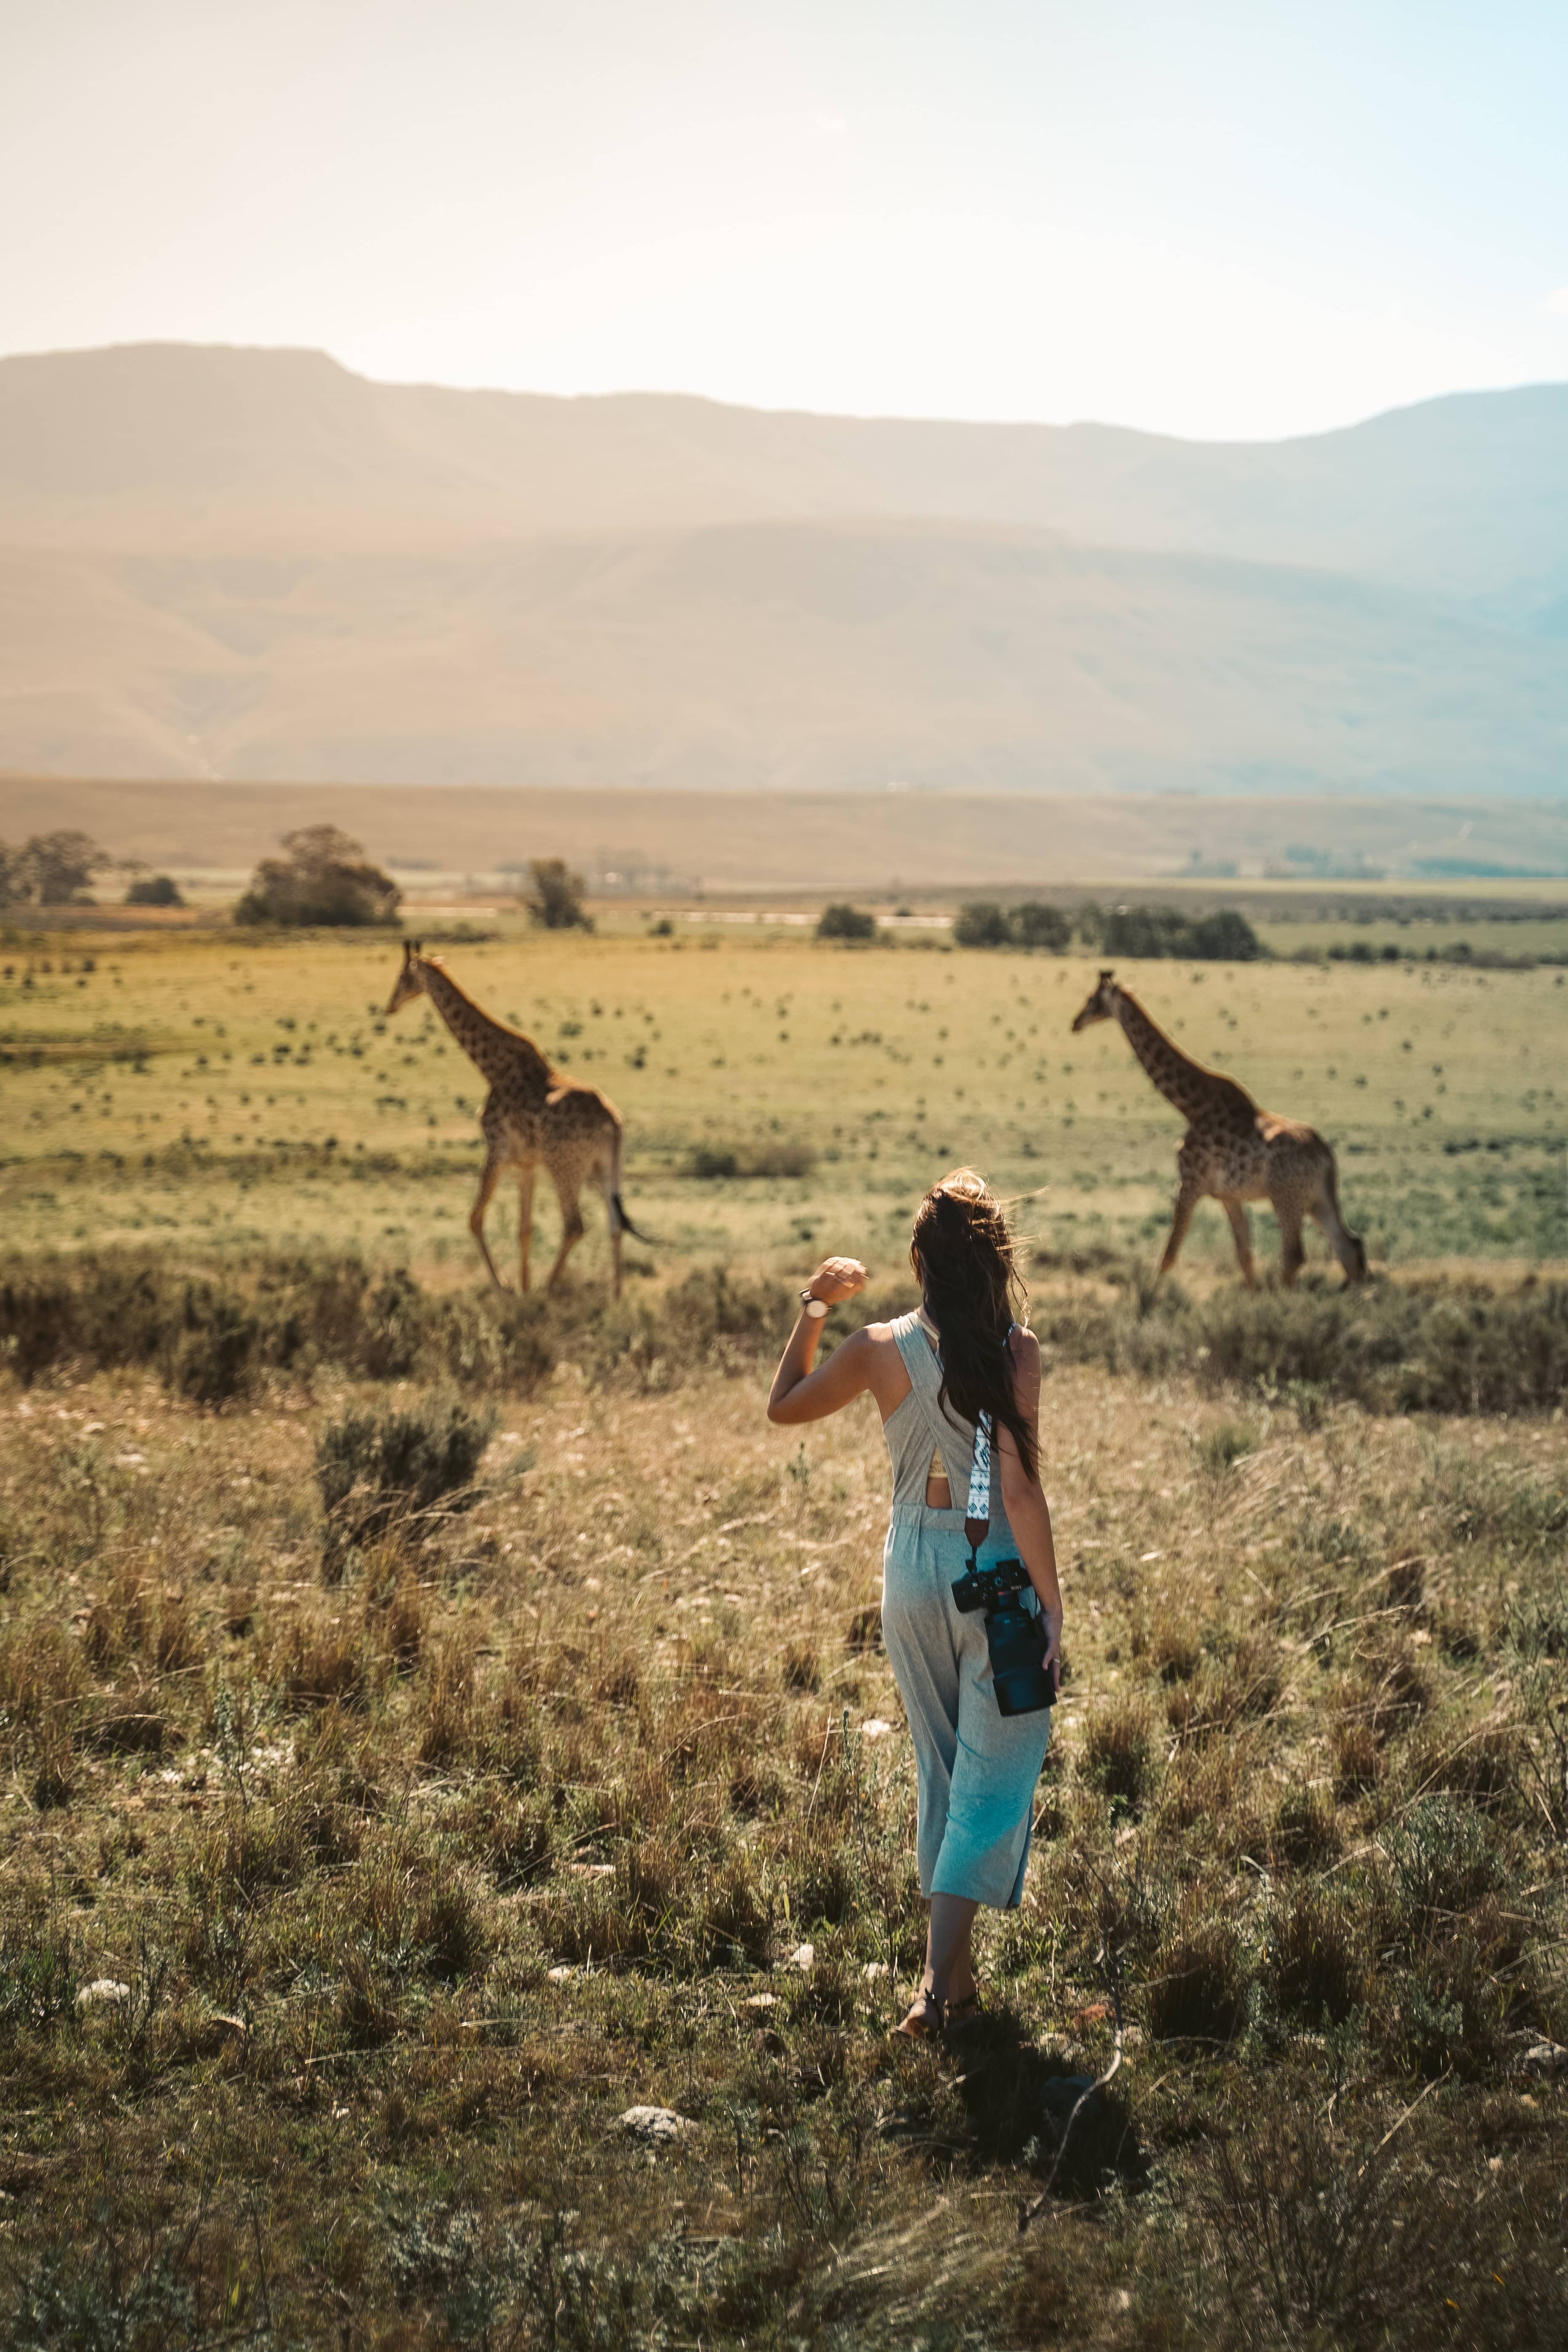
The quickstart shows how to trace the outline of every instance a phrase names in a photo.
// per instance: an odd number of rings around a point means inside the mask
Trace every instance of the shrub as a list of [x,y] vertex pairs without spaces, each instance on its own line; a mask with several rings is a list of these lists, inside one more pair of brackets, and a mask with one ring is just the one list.
[[168,874],[135,878],[128,887],[125,897],[126,906],[154,908],[182,908],[185,903],[177,883]]
[[1174,908],[1141,905],[1116,908],[1103,919],[1103,950],[1108,955],[1136,960],[1172,958],[1236,961],[1258,960],[1265,951],[1247,919],[1237,911],[1227,908],[1194,920]]
[[1408,1940],[1430,1930],[1438,1920],[1461,1914],[1501,1883],[1503,1861],[1486,1822],[1470,1805],[1443,1794],[1422,1799],[1388,1833],[1386,1843],[1394,1900],[1390,1926]]
[[359,1547],[385,1534],[396,1523],[446,1503],[448,1508],[468,1507],[477,1467],[497,1425],[494,1412],[474,1413],[459,1402],[430,1400],[411,1411],[350,1415],[328,1427],[316,1445],[316,1477],[327,1521],[328,1559],[338,1559],[345,1547]]
[[1239,1937],[1231,1920],[1207,1913],[1196,1895],[1190,1896],[1159,1948],[1146,1993],[1149,2030],[1159,2040],[1186,2039],[1229,2042],[1246,2021],[1247,1980]]
[[1026,948],[1064,954],[1070,944],[1072,932],[1070,921],[1059,909],[1039,901],[1024,901],[1013,910],[1013,929],[1018,943]]
[[954,922],[952,935],[955,945],[969,948],[995,948],[1012,945],[1013,932],[1007,915],[1001,906],[994,901],[968,902],[961,908]]
[[552,930],[580,929],[591,931],[595,926],[584,905],[586,886],[583,877],[570,868],[562,857],[531,859],[529,866],[530,886],[521,896],[534,925]]
[[251,885],[236,907],[236,920],[245,924],[289,926],[356,927],[392,923],[401,900],[401,891],[387,875],[367,861],[362,845],[328,823],[296,829],[281,838],[285,857],[264,859],[258,866]]
[[1112,1801],[1136,1810],[1151,1785],[1152,1756],[1152,1727],[1146,1710],[1135,1700],[1105,1705],[1091,1716],[1085,1729],[1080,1767],[1083,1777]]
[[74,2019],[80,1969],[71,1937],[37,1921],[26,1924],[12,1922],[0,1928],[0,2037],[22,2032],[40,2032]]
[[1281,2012],[1314,2028],[1342,2022],[1365,2000],[1369,1969],[1353,1916],[1343,1898],[1300,1885],[1271,1911],[1267,1932],[1265,1968],[1269,1985]]
[[821,940],[862,942],[874,940],[878,932],[875,915],[846,902],[836,902],[826,907],[817,923],[816,936]]

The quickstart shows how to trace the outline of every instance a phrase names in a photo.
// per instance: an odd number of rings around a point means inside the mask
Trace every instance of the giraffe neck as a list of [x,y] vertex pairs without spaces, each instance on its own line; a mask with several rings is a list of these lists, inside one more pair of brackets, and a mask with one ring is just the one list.
[[1128,992],[1119,988],[1116,992],[1118,1019],[1135,1055],[1154,1087],[1191,1121],[1213,1101],[1217,1088],[1226,1082],[1182,1052]]
[[549,1064],[533,1042],[500,1023],[482,1011],[440,967],[426,961],[420,967],[425,991],[459,1046],[491,1085],[504,1077],[519,1078],[544,1094],[554,1079]]

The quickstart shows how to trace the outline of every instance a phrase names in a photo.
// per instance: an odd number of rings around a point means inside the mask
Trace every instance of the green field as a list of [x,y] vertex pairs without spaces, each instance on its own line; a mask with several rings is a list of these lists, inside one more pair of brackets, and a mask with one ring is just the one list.
[[[1022,1227],[1051,1251],[1102,1244],[1155,1254],[1182,1129],[1110,1028],[1068,1034],[1093,975],[1085,960],[956,952],[935,939],[861,951],[819,947],[796,929],[688,930],[674,939],[521,935],[449,947],[449,968],[482,1003],[531,1031],[563,1068],[608,1092],[626,1121],[628,1204],[661,1244],[660,1263],[720,1256],[769,1269],[797,1266],[831,1244],[885,1263],[921,1189],[947,1164],[968,1159],[1018,1201]],[[468,1279],[475,1268],[465,1221],[479,1163],[479,1078],[423,1004],[384,1022],[397,949],[367,934],[275,940],[201,934],[50,940],[5,950],[0,982],[5,1130],[0,1199],[12,1247],[75,1249],[160,1239],[205,1254],[321,1242]],[[1238,1076],[1262,1104],[1315,1124],[1337,1148],[1345,1212],[1385,1265],[1458,1255],[1540,1261],[1568,1256],[1568,1076],[1560,1049],[1568,1002],[1561,971],[1472,971],[1447,966],[1152,965],[1128,966],[1125,976],[1184,1046]],[[1217,1208],[1199,1215],[1190,1263],[1225,1265],[1230,1245]],[[603,1222],[592,1213],[580,1270],[603,1266]],[[699,1177],[727,1155],[773,1174]],[[498,1242],[506,1229],[505,1194],[491,1208]],[[553,1202],[541,1196],[542,1237],[553,1230]]]

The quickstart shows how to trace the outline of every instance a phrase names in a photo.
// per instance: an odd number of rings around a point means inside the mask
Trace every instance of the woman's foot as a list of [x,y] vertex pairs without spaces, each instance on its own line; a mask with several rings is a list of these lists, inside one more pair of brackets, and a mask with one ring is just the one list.
[[972,2023],[983,2014],[982,1993],[978,1982],[972,1979],[967,1992],[951,1994],[945,2005],[945,2021],[948,2030]]
[[922,1988],[917,1993],[906,2018],[891,2031],[893,2037],[914,2042],[938,2036],[943,2030],[945,2020],[944,2004],[930,1990]]

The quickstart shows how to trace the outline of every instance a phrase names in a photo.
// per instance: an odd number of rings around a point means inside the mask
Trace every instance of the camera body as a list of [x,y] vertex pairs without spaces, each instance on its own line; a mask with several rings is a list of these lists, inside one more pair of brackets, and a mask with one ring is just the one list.
[[964,1575],[951,1586],[956,1606],[963,1614],[983,1610],[997,1706],[1003,1717],[1026,1715],[1051,1708],[1057,1696],[1055,1678],[1044,1666],[1045,1634],[1038,1619],[1026,1612],[1020,1598],[1031,1582],[1020,1559],[1004,1559],[981,1569],[973,1554]]

